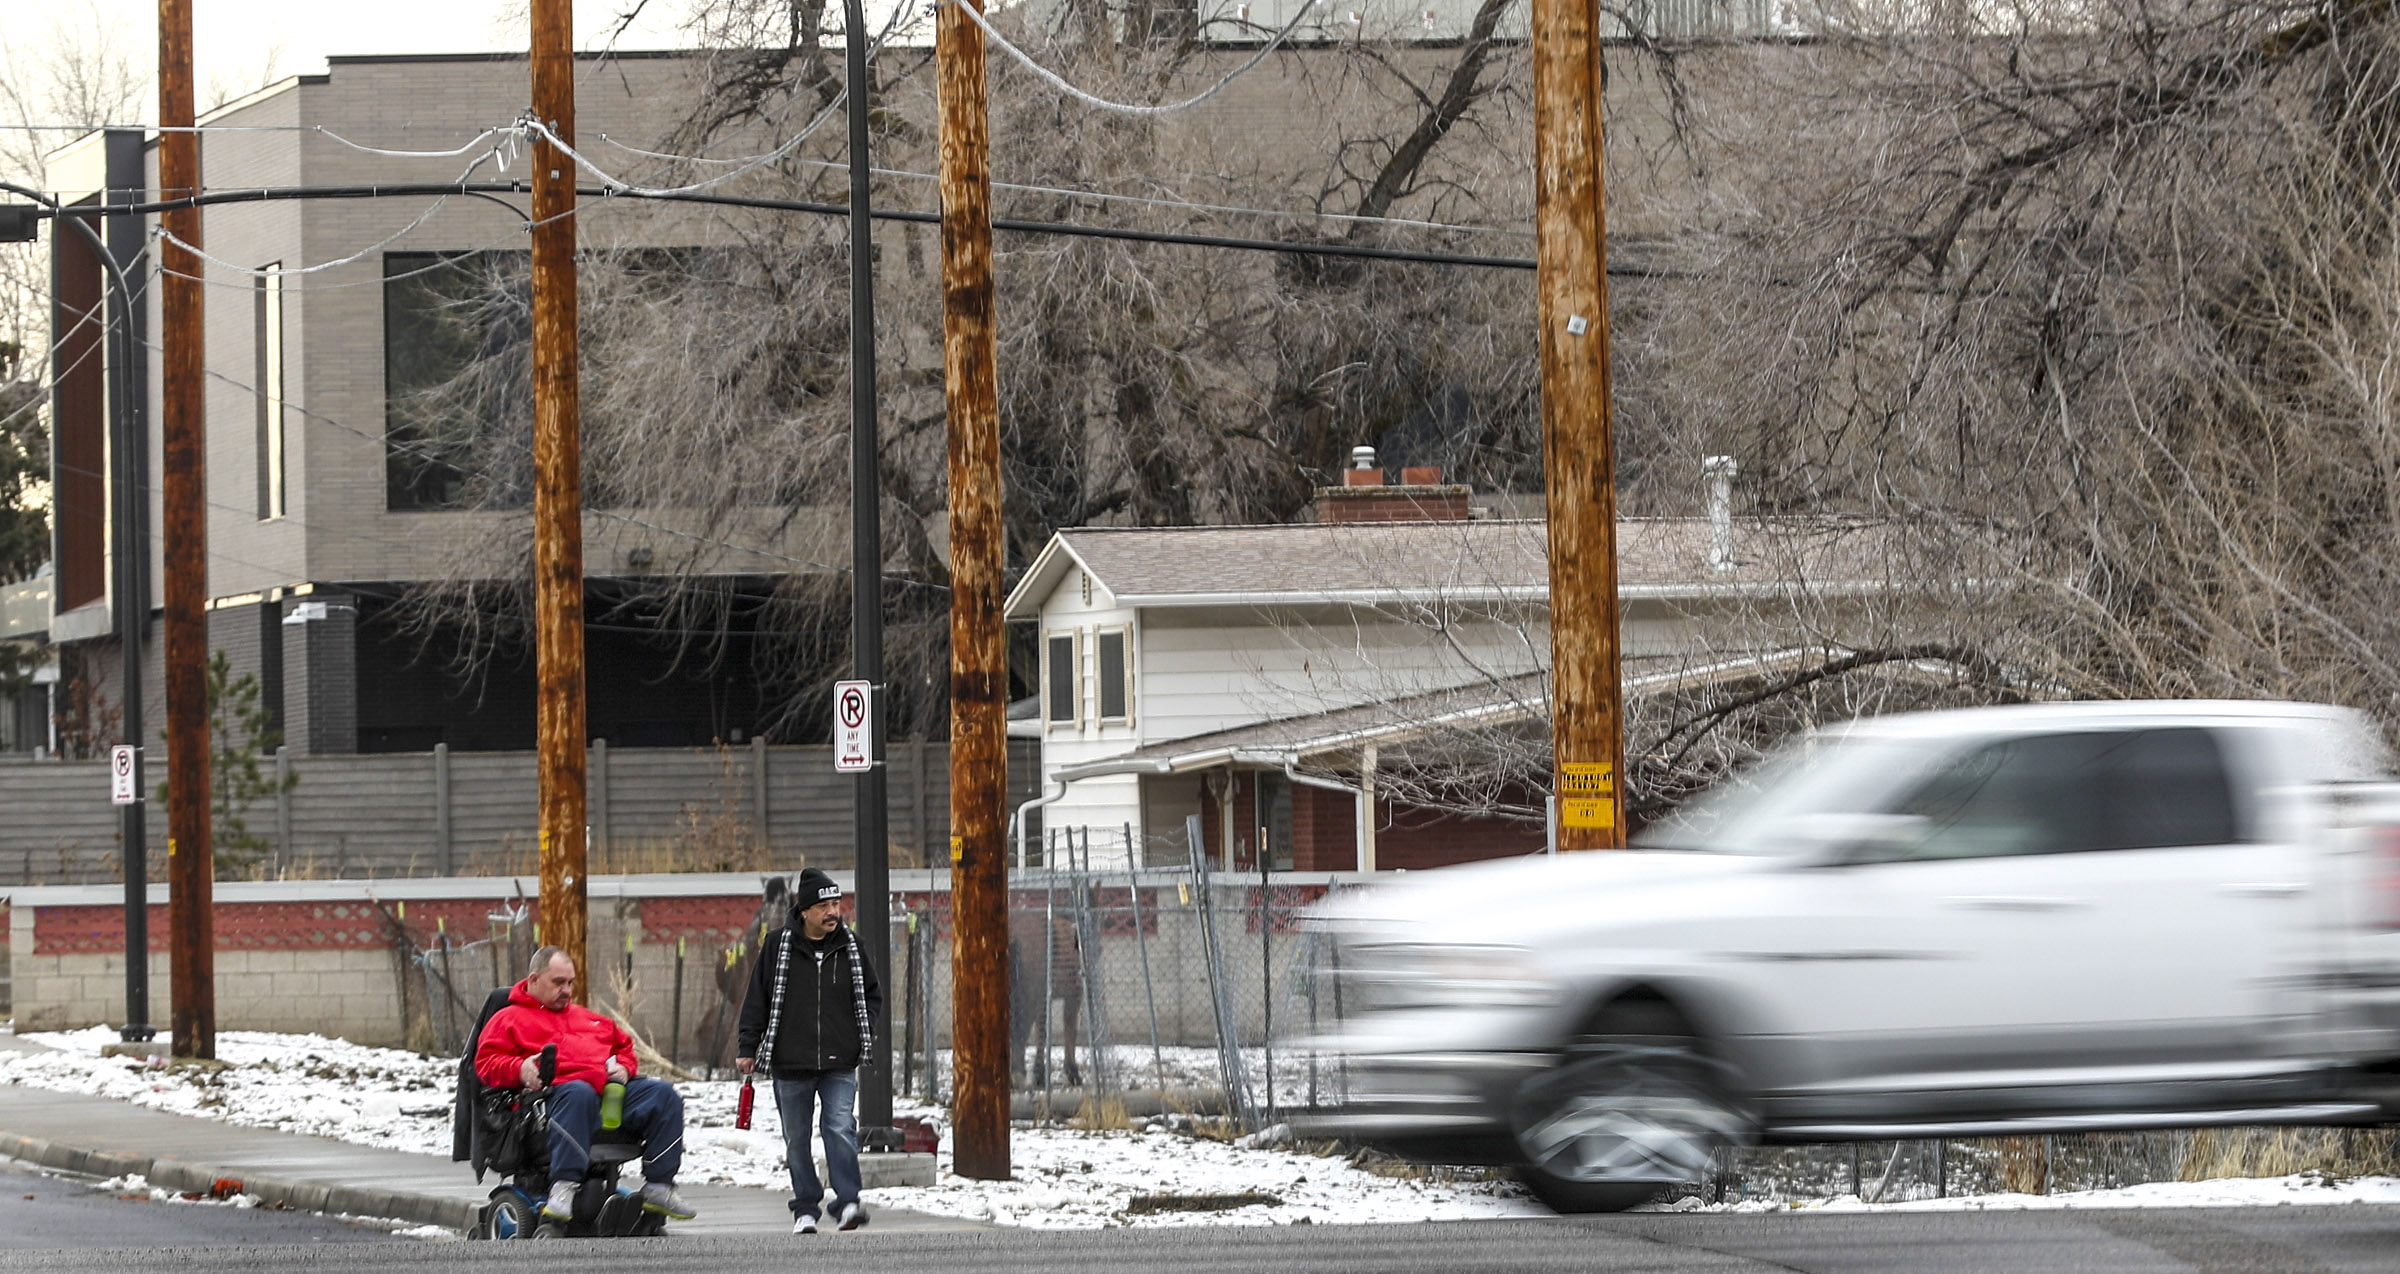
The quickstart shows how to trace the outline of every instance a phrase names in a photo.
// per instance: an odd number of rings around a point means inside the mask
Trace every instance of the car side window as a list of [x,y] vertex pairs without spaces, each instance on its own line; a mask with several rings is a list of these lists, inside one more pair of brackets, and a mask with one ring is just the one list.
[[1975,749],[1940,767],[1889,811],[1917,822],[1906,835],[1894,837],[1873,856],[1880,861],[1953,859],[2034,855],[2229,843],[2239,835],[2223,752],[2212,734],[2196,727],[2130,731],[2093,731],[2012,738]]
[[2211,731],[2190,727],[2140,731],[2102,756],[2094,772],[2096,826],[2090,849],[2114,850],[2228,844],[2244,839],[2235,808],[2228,769],[2218,739]]
[[1891,812],[1920,821],[1910,836],[1896,840],[1882,857],[1907,861],[2053,854],[2086,837],[2082,772],[2091,755],[2094,735],[2068,734],[2007,739],[1974,749],[1946,763],[1899,802]]

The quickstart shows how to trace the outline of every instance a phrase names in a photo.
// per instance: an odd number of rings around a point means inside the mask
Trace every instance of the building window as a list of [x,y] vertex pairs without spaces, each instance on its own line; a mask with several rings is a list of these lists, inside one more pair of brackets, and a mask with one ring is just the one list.
[[530,501],[530,256],[522,250],[468,253],[390,253],[385,256],[384,318],[387,476],[387,509],[398,511],[524,506]]
[[1130,696],[1129,630],[1124,628],[1103,629],[1095,634],[1095,671],[1098,704],[1097,717],[1104,722],[1124,722],[1130,719]]
[[269,263],[255,280],[254,309],[256,348],[254,371],[257,435],[257,516],[262,520],[286,517],[286,454],[284,400],[284,290],[279,263]]
[[1072,725],[1080,722],[1082,694],[1078,635],[1071,631],[1050,633],[1044,641],[1044,720],[1051,725]]

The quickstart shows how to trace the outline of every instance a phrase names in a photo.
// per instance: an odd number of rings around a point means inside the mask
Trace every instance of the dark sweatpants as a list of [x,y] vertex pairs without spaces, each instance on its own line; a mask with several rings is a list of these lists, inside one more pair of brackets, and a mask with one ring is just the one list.
[[[622,1128],[639,1138],[644,1148],[644,1180],[672,1184],[682,1161],[684,1120],[682,1097],[672,1084],[643,1076],[628,1083],[622,1110]],[[588,1169],[590,1143],[599,1126],[599,1091],[585,1081],[566,1081],[554,1086],[548,1100],[550,1181],[581,1181]]]

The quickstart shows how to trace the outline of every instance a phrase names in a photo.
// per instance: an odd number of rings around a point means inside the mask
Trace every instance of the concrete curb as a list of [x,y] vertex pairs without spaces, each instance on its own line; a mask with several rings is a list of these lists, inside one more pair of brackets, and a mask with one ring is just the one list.
[[476,1201],[414,1192],[363,1188],[243,1173],[233,1169],[163,1157],[105,1152],[0,1131],[0,1156],[57,1170],[103,1178],[138,1174],[157,1186],[178,1191],[223,1196],[246,1192],[266,1203],[301,1211],[396,1219],[466,1231],[475,1224],[480,1206]]

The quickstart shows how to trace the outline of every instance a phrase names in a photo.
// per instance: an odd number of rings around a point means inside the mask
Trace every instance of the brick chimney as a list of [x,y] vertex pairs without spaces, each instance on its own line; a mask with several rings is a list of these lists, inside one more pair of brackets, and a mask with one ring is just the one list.
[[1361,446],[1352,449],[1352,467],[1344,471],[1342,485],[1317,488],[1318,520],[1322,523],[1346,523],[1412,521],[1467,521],[1470,517],[1470,486],[1443,483],[1441,468],[1412,466],[1401,469],[1398,484],[1386,483],[1386,470],[1377,466],[1373,447]]

